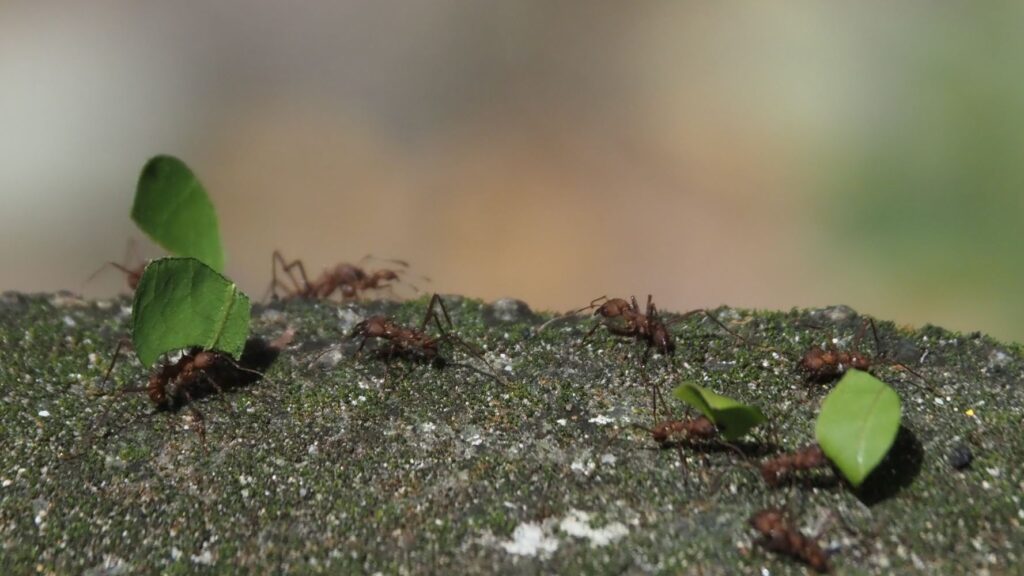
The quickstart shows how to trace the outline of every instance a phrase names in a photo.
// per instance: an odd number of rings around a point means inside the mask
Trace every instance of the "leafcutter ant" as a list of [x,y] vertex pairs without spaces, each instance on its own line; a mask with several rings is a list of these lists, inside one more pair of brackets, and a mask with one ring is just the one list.
[[635,424],[634,426],[650,433],[653,440],[663,446],[677,439],[694,439],[709,440],[715,438],[718,434],[718,430],[714,423],[705,416],[684,420],[673,420],[663,421],[652,428],[648,428]]
[[784,513],[780,509],[769,508],[756,513],[750,518],[749,523],[758,533],[762,537],[756,542],[766,549],[791,556],[801,561],[817,572],[826,573],[830,571],[827,554],[817,543],[815,538],[807,537],[789,523]]
[[[203,415],[195,405],[194,400],[215,393],[223,394],[225,389],[247,385],[263,377],[263,373],[236,362],[223,353],[191,346],[175,360],[165,359],[152,371],[145,386],[123,388],[117,393],[122,394],[145,392],[157,411],[174,411],[187,406],[196,422],[196,431],[205,444],[205,425]],[[248,341],[242,362],[263,368],[268,367],[280,351],[290,343],[294,336],[294,331],[290,329],[269,344],[255,339]],[[127,340],[120,340],[102,382],[106,385]]]
[[[126,249],[124,261],[120,263],[112,261],[106,263],[87,278],[86,283],[91,281],[97,276],[105,270],[112,267],[123,273],[125,277],[126,283],[133,293],[137,287],[143,272],[148,262],[139,258],[137,252],[134,240],[129,239]],[[130,264],[133,260],[136,264]]]
[[777,486],[781,480],[791,475],[795,472],[830,467],[830,462],[818,444],[812,444],[792,453],[783,454],[774,458],[762,462],[760,469],[765,482],[771,486]]
[[[428,362],[437,367],[442,367],[448,364],[447,360],[440,355],[440,346],[442,342],[450,342],[460,347],[482,363],[489,366],[478,350],[452,333],[454,326],[448,311],[440,295],[433,293],[422,321],[417,328],[402,326],[390,318],[378,315],[371,316],[360,322],[354,327],[349,337],[361,339],[356,354],[361,353],[369,339],[380,339],[388,342],[385,356],[390,357],[399,356]],[[426,330],[432,322],[440,333],[436,336],[429,335]],[[500,383],[504,382],[493,370],[488,375]],[[445,322],[441,322],[442,315]]]
[[[399,268],[395,269],[381,269],[369,272],[359,266],[343,263],[323,271],[319,277],[310,282],[303,263],[299,258],[288,263],[279,251],[275,250],[272,256],[272,280],[267,292],[277,298],[279,288],[284,292],[283,299],[301,298],[322,300],[328,299],[336,292],[340,294],[342,301],[358,299],[362,293],[371,290],[391,289],[394,284],[401,281],[400,276],[408,267],[408,263],[400,260],[386,260]],[[286,284],[278,275],[279,268],[284,277],[288,279],[291,285]],[[370,255],[362,259],[368,260]],[[294,270],[298,271],[297,278]],[[416,291],[415,286],[409,285]]]
[[[642,312],[634,295],[628,304],[624,299],[603,297],[595,299],[586,307],[577,311],[595,308],[594,315],[602,317],[605,321],[594,326],[584,337],[585,342],[602,325],[613,335],[634,339],[646,345],[645,356],[653,349],[665,356],[671,356],[675,350],[675,343],[667,327],[661,320],[651,295],[648,295],[646,309]],[[616,319],[622,319],[619,323]]]
[[[866,318],[855,335],[848,350],[838,350],[831,342],[826,349],[816,345],[807,350],[797,363],[798,369],[804,374],[809,382],[825,383],[834,381],[844,374],[849,369],[868,371],[880,362],[885,360],[883,356],[874,358],[860,350],[860,344],[867,327],[870,326],[877,351],[880,347],[878,335],[874,320],[870,318]],[[925,387],[933,393],[938,394],[925,377],[903,364],[896,362],[888,362],[895,367],[902,368],[925,383]]]

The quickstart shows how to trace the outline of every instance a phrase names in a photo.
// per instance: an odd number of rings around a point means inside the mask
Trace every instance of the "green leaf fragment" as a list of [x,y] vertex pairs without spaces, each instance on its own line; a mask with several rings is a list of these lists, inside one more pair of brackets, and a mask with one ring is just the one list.
[[250,299],[226,278],[200,261],[192,258],[163,258],[152,262],[146,267],[135,293],[132,315],[132,337],[137,354],[144,365],[151,366],[162,354],[179,349],[196,346],[225,353],[237,359],[241,354],[249,332],[250,312]]
[[849,369],[842,379],[824,400],[816,425],[816,439],[826,455],[854,487],[858,487],[889,451],[896,437],[900,425],[901,409],[899,396],[890,386],[865,372]]
[[718,394],[693,383],[685,383],[674,389],[673,393],[676,398],[694,407],[717,426],[725,440],[731,441],[741,437],[754,427],[765,421],[764,415],[757,407],[746,405],[727,397]]
[[139,178],[131,216],[138,226],[156,242],[175,255],[198,258],[217,271],[223,271],[224,256],[215,209],[203,186],[184,162],[172,156],[161,155],[150,159],[144,167]]

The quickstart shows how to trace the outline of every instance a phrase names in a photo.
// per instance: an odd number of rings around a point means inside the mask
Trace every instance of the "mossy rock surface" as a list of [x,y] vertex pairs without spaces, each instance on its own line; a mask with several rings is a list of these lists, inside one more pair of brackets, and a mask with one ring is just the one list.
[[[294,326],[298,336],[257,383],[196,400],[207,429],[205,445],[196,433],[193,409],[155,413],[145,394],[96,395],[113,348],[129,326],[128,299],[94,302],[69,297],[6,294],[0,302],[0,573],[85,573],[89,574],[235,572],[421,573],[706,574],[805,573],[803,565],[757,547],[747,519],[765,506],[784,507],[807,534],[819,530],[837,573],[1016,573],[1024,556],[1024,385],[1024,361],[1018,347],[933,327],[913,330],[878,321],[879,349],[890,358],[872,371],[900,392],[904,425],[894,451],[859,493],[825,475],[772,490],[755,469],[773,440],[788,450],[812,442],[814,416],[830,384],[806,384],[793,366],[807,346],[836,338],[838,347],[849,346],[863,319],[847,308],[762,312],[723,308],[713,312],[740,340],[699,314],[670,324],[679,348],[672,360],[654,355],[642,366],[643,348],[600,331],[581,345],[594,320],[583,316],[537,327],[550,317],[506,302],[496,306],[461,298],[445,299],[460,336],[484,351],[480,360],[458,347],[442,346],[445,367],[365,352],[355,356],[356,343],[341,338],[359,319],[377,312],[417,325],[428,303],[280,303],[254,308],[254,334],[269,339]],[[660,450],[636,424],[651,425],[651,381],[667,389],[687,379],[759,407],[775,425],[736,447],[702,445]],[[149,371],[128,354],[119,362],[106,389],[144,385]],[[896,359],[925,377],[925,382],[891,361]],[[861,347],[877,352],[870,330]]]

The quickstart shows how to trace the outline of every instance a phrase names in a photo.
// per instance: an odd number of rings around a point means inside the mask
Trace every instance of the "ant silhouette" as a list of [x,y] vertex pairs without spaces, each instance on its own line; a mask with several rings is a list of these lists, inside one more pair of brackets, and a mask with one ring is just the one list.
[[[370,290],[391,289],[395,283],[400,282],[400,275],[405,273],[408,263],[401,260],[384,260],[399,267],[399,269],[381,269],[369,272],[356,265],[342,263],[323,271],[319,277],[310,282],[302,260],[297,259],[287,263],[280,251],[274,250],[272,257],[272,279],[264,299],[270,295],[278,298],[278,288],[284,291],[284,299],[298,298],[324,300],[329,298],[336,292],[340,293],[342,301],[358,299],[361,294]],[[284,283],[278,276],[278,269],[289,279],[291,287]],[[368,254],[360,263],[373,258]],[[419,291],[415,285],[408,284],[415,291]],[[299,279],[294,274],[294,269],[298,269]]]

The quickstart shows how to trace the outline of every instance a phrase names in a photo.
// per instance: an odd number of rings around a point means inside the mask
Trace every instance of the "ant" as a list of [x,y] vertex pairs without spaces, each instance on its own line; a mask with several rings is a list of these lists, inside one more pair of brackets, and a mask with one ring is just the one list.
[[[132,292],[136,290],[144,270],[148,262],[139,258],[134,240],[129,238],[126,250],[124,261],[121,263],[110,261],[106,263],[98,269],[86,279],[86,283],[89,282],[109,267],[113,267],[124,274],[127,285]],[[133,266],[127,263],[132,260],[136,260],[137,264]]]
[[638,424],[632,426],[650,433],[653,440],[663,446],[667,444],[675,438],[682,437],[687,439],[696,438],[707,440],[715,438],[718,434],[718,430],[715,424],[707,417],[702,416],[686,420],[671,420],[663,421],[652,428],[647,428]]
[[871,326],[877,348],[878,344],[877,331],[873,320],[869,318],[865,320],[854,337],[852,345],[848,351],[837,350],[831,342],[827,349],[817,346],[811,347],[798,362],[798,368],[806,374],[809,381],[818,382],[830,382],[842,375],[850,368],[866,371],[873,365],[873,358],[859,350],[859,345],[867,326]]
[[[408,267],[408,263],[400,260],[386,260],[402,268],[402,270],[384,269],[368,272],[359,266],[343,263],[326,270],[315,280],[310,281],[300,258],[287,263],[280,251],[274,250],[272,257],[272,281],[266,292],[276,297],[279,287],[286,292],[283,298],[329,299],[336,291],[340,293],[343,301],[357,299],[360,293],[370,290],[390,289],[394,283],[400,281],[399,275]],[[278,278],[278,268],[287,276],[291,283],[291,288]],[[301,281],[291,271],[297,267]],[[367,255],[361,262],[371,258]]]
[[[353,329],[349,338],[362,338],[356,353],[361,353],[370,338],[386,340],[389,344],[388,357],[399,355],[429,362],[438,367],[442,367],[448,363],[440,355],[440,344],[444,341],[450,341],[459,345],[480,361],[487,364],[480,353],[470,345],[445,328],[440,319],[441,314],[450,329],[454,328],[450,315],[440,295],[435,293],[431,298],[423,319],[418,328],[402,326],[388,317],[377,315],[371,316],[360,322]],[[441,334],[438,336],[427,335],[427,325],[433,322]],[[495,373],[488,374],[501,384],[502,380]],[[436,312],[436,308],[440,308],[441,313]]]
[[796,471],[817,469],[831,466],[830,462],[818,444],[812,444],[795,452],[784,454],[762,462],[760,469],[765,482],[771,486],[777,486],[782,479]]
[[[866,318],[855,335],[849,350],[838,350],[831,342],[826,349],[816,345],[807,350],[797,363],[798,369],[806,375],[806,379],[810,382],[825,383],[834,381],[851,369],[861,370],[866,372],[880,361],[883,357],[873,358],[860,350],[860,342],[868,326],[872,329],[876,350],[880,348],[878,335],[874,319]],[[903,369],[925,382],[928,389],[933,393],[939,394],[925,377],[904,364],[892,361],[890,365]]]
[[[671,356],[675,350],[675,343],[665,324],[660,319],[652,295],[648,295],[646,308],[643,313],[634,295],[628,304],[624,299],[601,297],[592,301],[588,306],[574,312],[596,308],[593,315],[600,316],[607,321],[594,326],[584,337],[585,342],[603,324],[612,335],[633,338],[646,345],[646,355],[653,349],[666,356]],[[621,318],[624,325],[615,325],[607,320]]]
[[784,513],[780,509],[770,508],[756,513],[749,520],[750,525],[762,536],[757,543],[769,550],[789,555],[802,561],[815,571],[821,573],[828,573],[830,569],[826,552],[818,545],[815,538],[810,538],[806,536],[788,522]]
[[[194,406],[194,399],[207,395],[212,391],[223,395],[225,387],[245,384],[263,377],[263,373],[240,365],[223,353],[198,347],[189,347],[176,361],[165,360],[153,370],[145,386],[121,389],[120,393],[145,392],[158,411],[173,411],[187,405],[197,423],[196,431],[205,445],[205,427],[203,414]],[[263,344],[263,350],[257,350],[247,346],[247,353],[266,356],[267,364],[285,347],[292,341],[295,331],[289,328],[279,337],[268,344]],[[102,382],[107,383],[127,340],[120,340]]]

